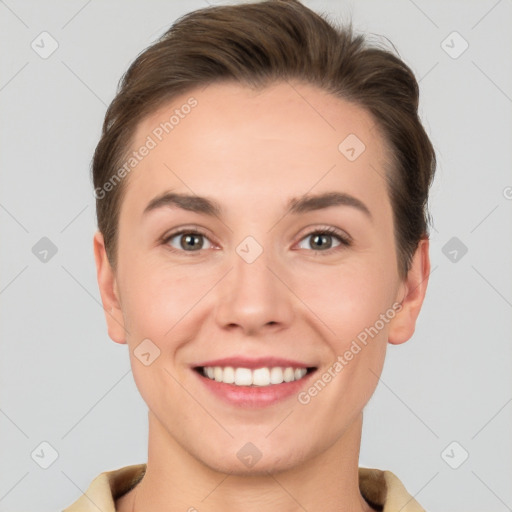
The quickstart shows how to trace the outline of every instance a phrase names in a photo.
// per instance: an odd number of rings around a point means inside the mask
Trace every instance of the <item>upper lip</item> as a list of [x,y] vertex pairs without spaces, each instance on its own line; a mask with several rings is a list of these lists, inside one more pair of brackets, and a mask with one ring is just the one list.
[[305,368],[312,368],[315,366],[295,360],[271,356],[269,357],[264,357],[250,358],[239,356],[235,356],[233,357],[228,357],[202,362],[198,364],[194,364],[193,367],[228,367],[256,369],[266,367],[282,367]]

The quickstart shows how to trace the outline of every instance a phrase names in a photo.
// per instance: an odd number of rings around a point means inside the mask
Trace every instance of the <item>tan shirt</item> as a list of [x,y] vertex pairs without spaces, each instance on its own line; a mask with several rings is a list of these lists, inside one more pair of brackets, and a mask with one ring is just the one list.
[[[86,492],[71,505],[62,512],[99,512],[115,512],[115,500],[133,488],[144,476],[146,464],[137,464],[123,467],[119,469],[101,473],[91,483]],[[359,467],[359,485],[362,496],[374,508],[383,512],[426,512],[407,491],[401,482],[392,472]]]

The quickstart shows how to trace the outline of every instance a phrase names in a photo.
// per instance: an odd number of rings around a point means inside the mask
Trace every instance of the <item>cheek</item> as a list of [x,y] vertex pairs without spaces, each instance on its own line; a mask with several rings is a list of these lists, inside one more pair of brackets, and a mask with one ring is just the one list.
[[[169,265],[143,259],[132,258],[130,265],[125,266],[123,313],[129,333],[128,339],[133,377],[141,395],[151,410],[157,411],[162,403],[174,403],[183,392],[176,379],[180,380],[181,376],[169,362],[169,358],[173,359],[180,347],[195,336],[195,330],[199,322],[189,322],[189,315],[196,315],[200,308],[196,307],[198,302],[214,282],[212,276],[204,272],[198,273],[199,267],[191,267],[186,271],[178,265]],[[145,362],[143,353],[150,353]]]
[[365,256],[337,266],[319,267],[315,272],[303,273],[300,288],[300,296],[311,310],[316,313],[324,325],[331,333],[333,347],[339,352],[354,338],[361,332],[375,324],[382,314],[392,307],[397,283],[397,277],[393,266],[383,261],[382,256],[376,257],[369,253]]
[[363,257],[358,263],[324,270],[322,276],[308,277],[302,292],[310,290],[307,301],[308,307],[318,315],[322,322],[324,338],[329,346],[329,359],[326,366],[320,369],[315,379],[299,398],[299,403],[306,404],[310,413],[332,423],[331,427],[333,435],[339,435],[339,428],[346,424],[346,419],[355,416],[364,406],[375,391],[385,358],[389,325],[396,312],[393,308],[393,293],[396,277],[385,263],[373,258],[363,262]]
[[123,301],[123,313],[130,332],[129,338],[135,343],[138,338],[147,338],[154,339],[157,344],[167,343],[172,337],[172,331],[179,322],[192,312],[201,299],[215,283],[216,275],[214,270],[203,265],[191,265],[187,267],[163,263],[161,258],[157,261],[133,258],[130,264],[125,267],[123,295],[127,299]]

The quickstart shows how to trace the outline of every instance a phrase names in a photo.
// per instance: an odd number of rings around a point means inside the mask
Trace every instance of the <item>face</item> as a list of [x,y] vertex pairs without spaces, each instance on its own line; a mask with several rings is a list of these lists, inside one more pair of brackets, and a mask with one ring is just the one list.
[[[411,336],[425,286],[408,295],[410,282],[399,279],[392,210],[384,179],[387,151],[370,113],[309,85],[280,83],[259,91],[233,84],[217,84],[182,95],[140,123],[133,142],[134,150],[148,143],[148,136],[156,143],[125,179],[126,194],[120,210],[117,271],[113,274],[105,259],[100,236],[96,238],[98,272],[111,339],[129,345],[133,376],[153,420],[170,440],[207,466],[225,472],[242,473],[254,470],[243,460],[247,455],[261,457],[256,466],[260,471],[290,468],[318,455],[340,440],[360,414],[379,381],[388,340],[397,344]],[[177,108],[182,110],[177,123],[167,133],[161,128]],[[426,277],[427,260],[422,249],[423,259],[409,274]],[[182,108],[192,96],[197,103],[193,108]]]

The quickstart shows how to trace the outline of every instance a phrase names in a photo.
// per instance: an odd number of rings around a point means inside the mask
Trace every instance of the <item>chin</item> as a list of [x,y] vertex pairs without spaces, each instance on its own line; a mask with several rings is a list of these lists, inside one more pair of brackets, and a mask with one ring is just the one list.
[[270,474],[277,474],[291,469],[297,465],[298,461],[292,459],[291,455],[283,459],[277,459],[274,457],[264,459],[263,457],[256,463],[252,466],[245,466],[236,457],[232,459],[223,461],[216,460],[214,461],[206,461],[202,460],[201,462],[214,471],[227,474],[234,476],[244,476],[242,477],[252,476],[256,477],[267,476]]
[[212,470],[217,472],[229,474],[236,476],[268,476],[269,473],[276,474],[289,470],[304,462],[307,457],[300,456],[304,451],[291,443],[288,449],[282,446],[273,446],[267,441],[264,448],[258,449],[258,440],[254,444],[249,442],[241,443],[237,442],[231,443],[229,447],[222,451],[210,451],[207,457],[204,457],[204,453],[191,453],[198,461]]

